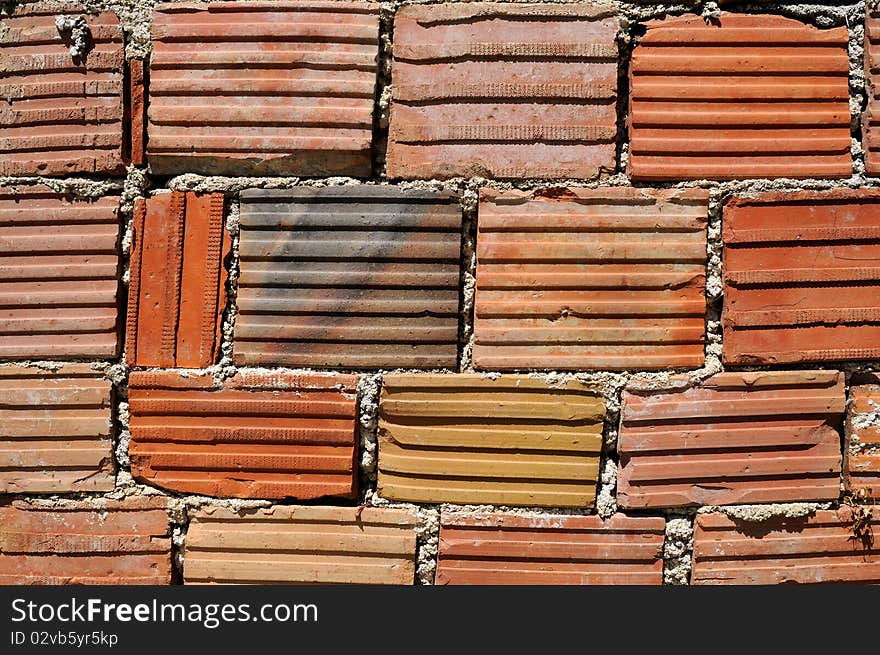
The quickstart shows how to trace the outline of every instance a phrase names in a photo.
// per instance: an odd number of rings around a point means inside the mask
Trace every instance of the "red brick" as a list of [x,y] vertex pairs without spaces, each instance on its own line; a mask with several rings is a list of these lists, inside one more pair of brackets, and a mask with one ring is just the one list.
[[480,176],[504,178],[590,178],[615,169],[617,57],[616,33],[619,25],[613,7],[581,5],[470,3],[403,6],[396,14],[394,24],[393,92],[387,160],[388,176],[394,178],[438,178]]
[[120,347],[120,329],[118,311],[119,240],[118,195],[86,200],[71,199],[42,185],[0,186],[0,359],[33,359],[112,358],[118,355]]
[[872,3],[866,3],[865,34],[864,46],[866,91],[868,97],[867,108],[863,115],[862,129],[864,134],[863,145],[865,153],[865,168],[869,175],[880,175],[880,120],[877,115],[880,110],[880,90],[877,85],[877,81],[880,76],[880,33],[880,8],[872,7]]
[[704,362],[706,229],[709,193],[701,189],[666,191],[618,188],[558,189],[543,193],[481,191],[478,222],[474,362],[477,369],[502,370],[533,368],[568,369],[642,369],[701,366]]
[[838,499],[841,467],[840,429],[845,405],[844,374],[835,371],[796,371],[784,372],[720,373],[695,388],[685,388],[685,378],[676,379],[680,386],[665,390],[632,387],[624,392],[618,447],[621,465],[618,482],[618,504],[627,509],[703,505],[833,500]]
[[725,287],[724,319],[724,361],[734,364],[769,364],[859,360],[880,358],[880,189],[843,190],[785,193],[766,193],[732,199],[724,208],[723,224]]
[[150,93],[147,156],[153,171],[162,174],[190,172],[237,175],[370,175],[374,98],[377,72],[379,3],[306,1],[300,2],[270,2],[159,3],[153,16],[153,48],[150,65]]
[[130,124],[130,151],[129,156],[132,164],[139,166],[145,164],[145,149],[146,127],[145,123],[146,101],[146,93],[144,67],[144,61],[140,59],[131,59],[129,63],[129,102],[128,113]]
[[126,344],[126,356],[128,365],[201,368],[214,364],[219,352],[221,319],[226,303],[226,269],[223,263],[231,250],[231,240],[224,228],[224,197],[220,193],[203,195],[174,191],[146,199],[139,199],[135,205],[134,232],[132,245]]
[[[52,176],[86,173],[123,174],[123,34],[116,16],[111,12],[85,16],[80,6],[29,4],[16,8],[11,17],[4,17],[0,40],[0,97],[5,101],[0,112],[0,175],[17,176],[39,175]],[[66,33],[63,39],[55,24],[56,16],[65,13],[86,18],[93,46],[85,57],[72,57]]]
[[282,373],[241,373],[218,388],[210,376],[182,376],[174,372],[135,372],[130,375],[129,392],[131,420],[130,454],[132,475],[139,481],[177,492],[227,497],[315,499],[325,496],[354,497],[356,485],[355,377],[347,376],[298,375]]
[[848,36],[847,27],[824,30],[779,16],[722,13],[720,19],[707,22],[698,14],[648,22],[646,34],[632,52],[631,73],[629,173],[634,180],[716,179],[791,177],[841,178],[851,175]]
[[[870,544],[854,537],[850,509],[845,507],[838,510],[820,510],[810,517],[791,519],[782,518],[753,523],[736,520],[719,513],[697,515],[695,528],[692,581],[695,585],[714,584],[765,585],[792,583],[880,583],[880,547],[877,542]],[[880,529],[880,519],[876,514],[869,524],[875,535]]]
[[[844,467],[843,476],[845,485],[848,491],[867,489],[871,491],[873,497],[880,497],[880,373],[854,374],[851,383],[845,428]],[[853,453],[857,443],[859,452]]]
[[658,585],[662,583],[663,551],[665,523],[664,518],[644,517],[632,518],[618,513],[604,521],[597,516],[570,516],[550,515],[522,516],[499,514],[484,514],[464,517],[442,514],[436,584],[493,585],[507,584],[574,585],[618,584],[637,585]]
[[166,499],[130,498],[124,501],[95,501],[90,505],[83,503],[69,503],[62,506],[31,505],[23,501],[14,501],[0,506],[0,585],[108,585],[131,584],[170,585],[171,571],[171,543]]

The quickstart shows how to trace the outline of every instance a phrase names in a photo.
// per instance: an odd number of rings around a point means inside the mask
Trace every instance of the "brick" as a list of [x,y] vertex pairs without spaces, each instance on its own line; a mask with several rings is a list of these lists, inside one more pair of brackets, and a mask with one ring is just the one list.
[[835,371],[796,371],[784,372],[720,373],[694,388],[679,387],[661,391],[633,386],[624,392],[618,447],[620,462],[617,497],[619,505],[626,509],[708,505],[837,500],[839,493],[841,466],[840,430],[845,404],[844,374]]
[[58,370],[49,370],[32,367],[14,367],[0,368],[0,493],[56,493],[113,490],[115,483],[115,470],[112,454],[112,395],[110,382],[87,364],[69,364]]
[[226,305],[226,269],[224,263],[231,250],[231,240],[224,228],[224,196],[219,193],[201,195],[189,192],[173,191],[146,199],[138,199],[135,205],[126,340],[126,360],[131,366],[150,366],[204,368],[214,363],[219,353],[221,318]]
[[[880,583],[880,548],[877,543],[869,544],[855,538],[851,523],[851,509],[844,507],[838,510],[818,510],[813,516],[791,519],[780,518],[756,523],[738,521],[719,513],[697,515],[695,524],[692,585],[714,584],[767,585],[790,583]],[[880,528],[880,518],[875,515],[869,523],[875,534]]]
[[414,581],[417,519],[409,510],[365,507],[276,506],[271,508],[234,510],[212,506],[191,514],[185,545],[184,583],[189,584],[227,583],[232,584],[304,583],[412,585]]
[[223,497],[312,499],[328,496],[352,498],[356,492],[355,377],[242,372],[218,388],[210,375],[182,376],[172,371],[131,373],[129,385],[131,439],[129,447],[132,475],[139,481],[177,492]]
[[462,212],[456,195],[383,186],[341,186],[284,190],[246,190],[241,193],[240,273],[235,341],[235,359],[238,364],[346,368],[457,367]]
[[657,517],[628,517],[619,513],[604,521],[597,516],[564,516],[547,514],[527,517],[500,513],[461,517],[444,513],[441,519],[437,584],[470,585],[536,584],[541,585],[657,585],[662,584],[663,552],[665,519]]
[[874,373],[853,374],[850,388],[845,427],[844,469],[843,476],[845,486],[848,491],[871,490],[874,497],[880,496],[880,374]]
[[171,545],[167,500],[141,497],[117,501],[96,501],[89,505],[82,503],[68,503],[61,506],[31,505],[23,501],[12,501],[0,506],[0,585],[118,585],[122,584],[169,585],[171,580]]
[[471,374],[456,375],[386,375],[383,379],[379,411],[379,463],[378,492],[385,498],[412,502],[582,507],[594,505],[605,410],[604,402],[595,388],[574,380],[558,386],[523,376],[500,376],[493,379]]
[[878,120],[878,111],[880,111],[880,89],[878,89],[877,81],[880,74],[880,8],[872,8],[871,4],[866,4],[864,53],[865,77],[867,99],[867,107],[862,117],[863,147],[865,154],[865,170],[870,175],[880,175],[880,120]]
[[120,263],[119,258],[120,224],[118,214],[119,196],[108,196],[87,200],[72,199],[43,185],[0,186],[0,359],[30,359],[115,358],[120,351],[120,331],[118,305]]
[[758,194],[752,198],[736,197],[725,206],[723,226],[725,286],[725,302],[723,314],[724,361],[731,364],[767,364],[861,360],[880,358],[880,193],[877,189],[842,190]]
[[403,6],[394,19],[393,90],[386,172],[393,178],[438,178],[480,176],[502,178],[592,178],[615,169],[617,57],[616,33],[619,25],[613,7],[551,4],[450,3],[426,6]]
[[702,366],[704,360],[706,229],[709,193],[698,189],[663,191],[607,187],[596,189],[555,189],[544,193],[480,191],[473,360],[476,368],[494,370],[535,368],[566,369],[647,369]]
[[[3,29],[0,33],[0,96],[4,101],[0,114],[0,176],[11,176],[89,174],[123,174],[123,72],[124,68],[123,35],[116,15],[109,11],[93,15],[85,14],[78,5],[63,6],[39,4],[20,5],[11,16],[3,18]],[[66,13],[85,17],[93,46],[85,57],[72,57],[67,33],[63,38],[55,24],[56,16]]]
[[851,175],[848,36],[847,28],[821,29],[779,16],[723,13],[710,23],[697,14],[647,22],[647,32],[632,54],[630,73],[630,148],[629,173],[633,180],[772,178],[842,178]]
[[133,59],[128,62],[129,68],[129,101],[128,112],[130,124],[130,160],[132,164],[140,166],[145,164],[146,114],[146,94],[144,61],[140,59]]
[[370,175],[374,100],[377,72],[379,3],[305,1],[301,2],[270,2],[162,3],[153,13],[153,48],[150,65],[147,157],[154,173],[169,174],[189,172],[224,175]]

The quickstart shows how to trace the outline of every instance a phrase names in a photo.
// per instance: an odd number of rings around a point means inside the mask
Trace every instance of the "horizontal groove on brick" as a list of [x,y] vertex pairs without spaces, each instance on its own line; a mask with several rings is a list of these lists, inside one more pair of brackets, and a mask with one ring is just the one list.
[[164,174],[190,172],[210,174],[369,175],[371,171],[372,116],[377,72],[379,4],[363,2],[309,2],[249,3],[225,2],[178,5],[167,3],[158,5],[153,16],[153,48],[150,67],[147,156],[154,172]]
[[[0,42],[0,97],[5,101],[0,111],[0,175],[11,176],[89,174],[123,174],[123,34],[116,16],[111,11],[84,15],[90,34],[90,49],[85,57],[73,57],[69,51],[70,43],[57,29],[55,19],[64,11],[45,5],[17,7],[11,16],[4,16]],[[75,5],[69,8],[79,16]]]
[[840,189],[832,191],[803,191],[792,193],[762,193],[747,197],[735,197],[725,205],[723,221],[725,302],[723,311],[724,359],[728,364],[766,364],[862,360],[880,358],[880,189]]
[[114,358],[120,352],[120,331],[118,311],[120,222],[118,215],[119,197],[114,195],[90,199],[72,199],[45,186],[36,184],[0,187],[0,359],[31,359]]
[[276,506],[271,508],[234,510],[217,507],[208,507],[191,514],[185,546],[184,584],[288,584],[295,583],[412,585],[414,581],[417,519],[409,510],[364,507]]
[[[844,507],[838,510],[819,510],[807,517],[793,518],[780,518],[754,523],[739,521],[719,513],[697,514],[694,537],[692,585],[714,584],[767,585],[790,583],[880,583],[880,545],[874,540],[856,538],[853,531],[851,509]],[[875,535],[880,531],[880,518],[874,515],[867,526]]]
[[544,194],[481,190],[478,220],[474,360],[477,369],[502,370],[535,368],[562,369],[658,369],[670,367],[698,367],[704,362],[706,229],[709,193],[703,190],[660,191],[610,188],[595,189],[556,189]]
[[582,11],[580,7],[540,4],[523,6],[495,3],[444,4],[425,7],[405,5],[395,13],[392,105],[387,159],[389,177],[406,179],[461,176],[567,178],[591,178],[613,169],[617,131],[615,110],[618,49],[615,40],[617,20],[611,7],[601,6]]
[[626,509],[708,505],[837,500],[839,493],[841,466],[840,431],[846,399],[843,373],[833,371],[718,373],[697,387],[662,390],[630,388],[624,392],[618,446],[620,461],[617,502]]
[[603,399],[594,387],[574,380],[555,387],[541,380],[517,376],[484,377],[472,374],[450,375],[398,375],[384,375],[379,408],[379,494],[385,498],[412,502],[577,507],[594,506],[605,411]]
[[878,109],[880,109],[880,91],[876,82],[880,76],[880,10],[871,8],[870,2],[866,4],[864,51],[865,80],[867,99],[867,107],[862,116],[863,146],[865,157],[865,170],[870,175],[880,175],[880,118],[878,118]]
[[483,514],[460,516],[444,513],[441,519],[437,584],[468,585],[524,584],[555,585],[567,584],[576,585],[660,585],[662,578],[665,520],[661,517],[629,517],[618,513],[604,521],[596,515],[588,516]]
[[352,498],[356,490],[355,377],[244,372],[216,387],[211,376],[182,376],[174,372],[132,372],[129,384],[129,402],[131,438],[129,449],[132,475],[139,481],[177,492],[221,497],[313,499],[328,496]]
[[844,471],[843,475],[846,488],[849,492],[856,492],[867,489],[874,498],[880,496],[880,374],[874,373],[853,374],[850,382],[849,401],[845,429],[844,451],[845,455]]
[[246,190],[241,193],[240,271],[234,357],[238,364],[352,368],[453,367],[457,366],[460,257],[462,211],[456,194],[371,186],[349,186],[314,189]]
[[30,504],[24,501],[8,501],[0,505],[0,585],[117,585],[121,584],[168,585],[171,580],[171,543],[167,499],[133,497],[122,501],[98,500],[53,506]]
[[633,51],[630,73],[630,176],[638,180],[717,179],[792,177],[841,178],[851,175],[848,34],[846,26],[824,30],[781,16],[725,14],[709,22],[697,14],[648,22],[646,34]]

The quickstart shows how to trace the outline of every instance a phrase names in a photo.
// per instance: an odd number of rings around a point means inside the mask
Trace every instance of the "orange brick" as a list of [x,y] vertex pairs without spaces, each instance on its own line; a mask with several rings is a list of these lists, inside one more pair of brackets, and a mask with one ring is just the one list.
[[[845,457],[843,477],[845,485],[848,491],[867,489],[874,498],[880,498],[880,374],[871,373],[852,375],[845,430],[846,434],[844,451]],[[859,451],[853,453],[853,448],[858,443]]]
[[868,174],[875,176],[880,174],[880,118],[877,113],[880,108],[880,90],[877,83],[880,76],[880,22],[880,9],[870,3],[866,3],[864,61],[866,89],[868,99],[867,108],[862,117],[863,146],[865,153],[865,167]]

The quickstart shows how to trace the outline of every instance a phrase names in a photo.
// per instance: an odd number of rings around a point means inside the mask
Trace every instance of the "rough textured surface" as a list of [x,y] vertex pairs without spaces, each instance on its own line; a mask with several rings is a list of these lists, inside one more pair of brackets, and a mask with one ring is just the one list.
[[471,176],[562,178],[591,178],[614,169],[616,122],[617,45],[614,40],[618,23],[612,8],[582,4],[448,3],[437,5],[401,7],[394,19],[393,85],[387,168],[389,178],[407,178]]
[[500,370],[533,368],[570,369],[647,369],[675,367],[699,367],[704,362],[706,229],[709,193],[698,189],[658,191],[606,187],[598,189],[552,189],[543,193],[481,191],[477,243],[476,299],[473,358],[476,369]]
[[548,514],[528,516],[497,514],[484,514],[464,517],[443,514],[441,522],[437,584],[521,585],[600,584],[656,585],[662,583],[662,555],[665,521],[658,517],[632,518],[618,514],[605,521],[596,516],[578,517]]
[[379,494],[389,499],[414,502],[487,503],[510,505],[538,505],[552,507],[589,507],[594,505],[605,407],[595,388],[574,380],[555,388],[542,381],[512,375],[487,378],[476,375],[389,375],[384,378],[379,411]]
[[146,109],[147,95],[145,72],[145,64],[143,59],[133,59],[128,62],[129,72],[128,119],[130,123],[127,131],[129,136],[130,161],[133,165],[140,166],[145,165],[146,121]]
[[846,422],[845,460],[843,478],[848,491],[857,491],[861,489],[871,489],[873,498],[880,496],[880,374],[872,373],[853,376]]
[[412,585],[414,580],[416,547],[416,516],[407,510],[361,507],[298,507],[276,506],[271,508],[235,511],[218,507],[201,510],[191,515],[186,541],[184,584],[226,583],[255,584],[327,583]]
[[864,59],[866,83],[868,98],[867,109],[863,115],[863,123],[862,127],[864,136],[865,166],[866,172],[871,175],[880,175],[880,113],[880,89],[877,84],[880,79],[880,11],[869,2],[866,5]]

